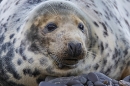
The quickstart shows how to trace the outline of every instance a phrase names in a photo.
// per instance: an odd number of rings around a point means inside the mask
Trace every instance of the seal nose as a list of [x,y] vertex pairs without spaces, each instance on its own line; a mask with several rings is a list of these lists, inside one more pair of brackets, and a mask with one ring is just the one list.
[[69,44],[68,42],[68,54],[73,57],[79,56],[80,55],[82,50],[81,43],[74,43],[70,42]]

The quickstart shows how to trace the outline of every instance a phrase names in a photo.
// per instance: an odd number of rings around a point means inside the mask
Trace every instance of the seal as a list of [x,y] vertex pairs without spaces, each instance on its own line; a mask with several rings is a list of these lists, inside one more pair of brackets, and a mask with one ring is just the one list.
[[[122,5],[116,6],[113,2],[117,2],[114,0],[109,4],[107,1],[100,0],[98,3],[96,0],[92,1],[88,1],[84,0],[80,1],[72,0],[69,1],[65,0],[50,0],[46,1],[42,0],[21,0],[23,1],[17,0],[3,0],[0,5],[0,15],[2,15],[0,18],[0,51],[0,84],[8,86],[37,86],[40,81],[44,80],[46,76],[59,76],[57,77],[66,76],[71,76],[75,75],[86,74],[90,72],[101,72],[114,79],[119,79],[124,77],[130,74],[130,62],[129,53],[130,41],[129,36],[130,38],[129,28],[130,20],[127,19],[130,13],[127,9],[130,3],[128,2],[126,6],[125,3]],[[124,12],[123,17],[114,12]],[[120,21],[120,18],[122,18],[125,20]],[[117,8],[125,8],[120,10]],[[115,9],[111,9],[112,6]]]

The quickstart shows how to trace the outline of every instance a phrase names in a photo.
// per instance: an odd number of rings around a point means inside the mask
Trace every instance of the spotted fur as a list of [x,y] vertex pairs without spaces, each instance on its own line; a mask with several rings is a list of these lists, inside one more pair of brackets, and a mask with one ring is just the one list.
[[[70,16],[75,20],[84,22],[86,29],[84,33],[76,29],[74,32],[72,28],[68,31],[64,30],[60,32],[56,33],[58,37],[62,39],[64,34],[68,33],[70,31],[68,38],[76,36],[73,34],[81,34],[76,37],[80,37],[79,41],[87,44],[82,45],[85,52],[78,58],[83,59],[73,68],[63,69],[59,67],[63,65],[56,66],[54,63],[54,59],[52,59],[53,53],[46,50],[46,47],[53,48],[46,45],[54,40],[50,38],[55,37],[55,34],[50,34],[48,40],[42,38],[39,29],[41,27],[43,27],[46,21],[40,21],[39,18],[41,19],[44,17],[38,16],[46,10],[40,9],[44,3],[49,0],[3,0],[0,4],[0,85],[9,86],[37,86],[40,81],[44,80],[46,75],[57,76],[61,76],[76,75],[84,73],[88,73],[94,71],[101,72],[112,78],[116,79],[120,79],[130,74],[130,48],[129,50],[130,44],[130,10],[129,12],[130,4],[130,0],[119,0],[121,1],[115,0],[66,0],[60,1],[59,10],[61,5],[66,1],[77,6],[75,7],[79,9],[81,13],[75,13],[79,16],[84,18],[78,18],[74,16]],[[57,42],[60,43],[53,47],[55,49],[54,53],[59,52],[66,48],[56,49],[56,46],[63,46],[62,42]],[[47,30],[43,30],[45,36],[48,32]],[[47,17],[48,20],[52,15]],[[69,7],[64,9],[70,9]],[[69,38],[65,40],[70,40]],[[61,55],[66,55],[62,53]],[[58,56],[62,58],[62,56]],[[86,56],[83,58],[81,57]]]

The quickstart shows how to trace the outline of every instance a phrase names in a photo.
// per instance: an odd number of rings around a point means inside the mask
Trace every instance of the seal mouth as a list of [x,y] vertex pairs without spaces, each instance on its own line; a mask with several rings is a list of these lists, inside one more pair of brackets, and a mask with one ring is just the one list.
[[70,69],[74,69],[78,67],[78,66],[84,58],[84,55],[83,57],[84,54],[79,56],[74,57],[65,55],[64,57],[60,57],[55,55],[50,54],[50,56],[51,56],[53,60],[55,65],[56,65],[57,69],[65,69],[69,70]]
[[63,63],[67,65],[73,65],[78,63],[78,59],[64,59]]
[[79,60],[77,59],[64,59],[62,62],[58,63],[58,67],[61,69],[72,69],[77,67],[78,63]]

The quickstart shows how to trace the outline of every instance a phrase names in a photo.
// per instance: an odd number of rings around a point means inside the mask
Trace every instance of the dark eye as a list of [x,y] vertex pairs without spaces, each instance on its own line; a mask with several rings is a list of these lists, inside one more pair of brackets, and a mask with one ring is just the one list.
[[79,23],[78,27],[82,32],[84,29],[84,25],[81,23]]
[[50,32],[55,30],[57,27],[58,26],[54,23],[50,23],[46,25],[46,29]]

